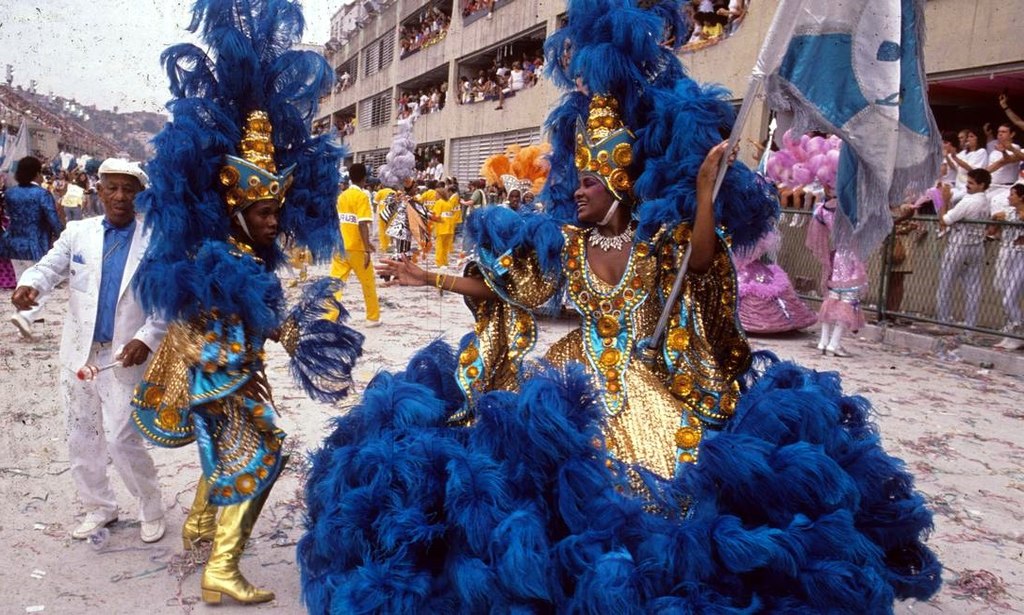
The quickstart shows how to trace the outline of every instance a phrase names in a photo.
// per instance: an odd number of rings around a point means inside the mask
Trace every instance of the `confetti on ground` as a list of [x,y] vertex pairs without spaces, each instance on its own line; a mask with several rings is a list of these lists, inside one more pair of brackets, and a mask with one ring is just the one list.
[[[954,359],[955,339],[944,350],[951,363],[927,354],[884,347],[869,341],[850,339],[851,359],[827,358],[808,346],[812,333],[752,339],[752,345],[819,370],[841,372],[845,393],[865,395],[872,403],[887,450],[905,460],[935,516],[930,542],[945,566],[946,585],[932,602],[896,604],[896,615],[990,613],[994,608],[1024,613],[1024,550],[1021,529],[1024,506],[1024,441],[1020,441],[1024,381],[991,371],[978,375],[978,367]],[[25,565],[0,567],[0,582],[8,605],[45,605],[48,613],[201,613],[199,579],[211,546],[201,542],[196,550],[182,551],[180,528],[194,495],[201,465],[195,448],[150,449],[161,475],[168,535],[154,546],[140,546],[136,506],[115,470],[110,473],[122,514],[97,552],[67,535],[79,510],[68,466],[57,380],[60,318],[48,317],[38,342],[26,343],[0,328],[0,363],[7,371],[0,388],[0,469],[15,469],[0,474],[5,490],[0,512],[6,523],[0,535],[0,550]],[[308,455],[332,429],[331,420],[360,401],[357,393],[331,407],[308,400],[289,379],[286,354],[276,343],[267,346],[268,376],[281,410],[280,426],[289,434],[284,444],[292,456],[255,527],[240,568],[252,583],[275,591],[277,598],[269,607],[285,613],[303,613],[294,547],[303,534],[303,485],[309,469]],[[472,317],[459,297],[430,288],[381,288],[384,327],[368,330],[364,354],[356,370],[358,392],[382,369],[401,370],[412,353],[439,336],[454,344],[472,327]],[[570,319],[541,319],[538,348],[545,348],[575,327]],[[351,284],[347,306],[357,329],[363,319],[363,308],[356,285]],[[45,578],[29,582],[23,570],[46,570]],[[49,305],[58,307],[64,299],[58,296]]]

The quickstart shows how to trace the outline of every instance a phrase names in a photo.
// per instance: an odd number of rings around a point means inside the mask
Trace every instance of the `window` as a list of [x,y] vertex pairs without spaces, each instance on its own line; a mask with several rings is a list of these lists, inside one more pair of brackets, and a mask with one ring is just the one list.
[[494,154],[504,152],[508,146],[515,144],[522,145],[536,144],[541,141],[540,129],[534,128],[456,139],[452,139],[451,150],[447,166],[449,174],[458,177],[462,183],[479,177],[479,171],[485,159]]
[[393,103],[391,90],[387,90],[379,95],[360,101],[357,115],[359,123],[359,127],[362,129],[384,125],[390,123]]
[[358,69],[357,64],[358,56],[356,54],[338,66],[335,70],[335,92],[345,90],[356,82],[358,75]]
[[363,68],[364,76],[368,77],[382,71],[391,64],[394,58],[395,48],[395,31],[392,30],[381,37],[369,44],[363,51]]
[[380,149],[365,152],[361,152],[358,156],[359,162],[363,163],[371,173],[375,173],[378,168],[386,162],[386,157],[390,149]]

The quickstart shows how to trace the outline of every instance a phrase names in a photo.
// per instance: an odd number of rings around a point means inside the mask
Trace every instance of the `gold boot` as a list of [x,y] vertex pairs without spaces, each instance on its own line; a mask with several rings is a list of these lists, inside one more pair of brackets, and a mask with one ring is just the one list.
[[213,541],[216,529],[216,519],[217,507],[209,503],[208,499],[209,493],[209,482],[206,478],[201,476],[198,483],[194,500],[182,529],[183,546],[185,550],[194,549],[200,541]]
[[[256,498],[234,505],[222,507],[208,561],[205,567],[201,581],[201,597],[204,602],[214,604],[221,603],[224,593],[241,603],[260,603],[274,600],[275,594],[271,591],[257,588],[247,581],[239,570],[239,563],[245,545],[251,534],[254,525],[274,484],[270,484]],[[288,455],[284,455],[281,471],[288,460]]]

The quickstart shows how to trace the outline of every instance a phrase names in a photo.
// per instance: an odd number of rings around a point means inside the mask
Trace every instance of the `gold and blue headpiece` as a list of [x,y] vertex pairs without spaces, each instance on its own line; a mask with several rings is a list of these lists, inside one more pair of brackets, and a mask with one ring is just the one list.
[[252,111],[247,115],[240,145],[241,157],[225,155],[225,164],[219,172],[219,180],[225,191],[225,196],[229,217],[244,210],[255,202],[263,200],[273,200],[283,205],[286,193],[293,181],[294,163],[278,175],[276,168],[272,138],[272,126],[265,111]]
[[599,178],[617,199],[621,199],[630,192],[633,186],[633,178],[629,177],[628,168],[633,163],[633,152],[632,147],[635,137],[620,119],[618,101],[610,96],[594,95],[591,100],[588,117],[585,124],[581,117],[577,120],[575,165],[579,172],[592,174]]

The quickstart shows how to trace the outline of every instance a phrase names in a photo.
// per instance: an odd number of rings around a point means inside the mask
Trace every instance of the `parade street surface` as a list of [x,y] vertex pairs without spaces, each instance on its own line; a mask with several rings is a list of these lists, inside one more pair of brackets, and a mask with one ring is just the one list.
[[[58,352],[65,288],[57,291],[34,340],[23,340],[12,326],[0,332],[0,486],[0,551],[5,555],[0,570],[0,613],[164,613],[280,611],[286,613],[303,613],[294,547],[302,533],[305,454],[329,433],[331,419],[347,410],[377,371],[402,369],[413,352],[438,336],[454,345],[472,325],[471,315],[458,296],[423,287],[381,289],[383,327],[366,330],[365,352],[356,370],[358,390],[337,408],[312,402],[290,381],[285,352],[276,344],[268,345],[268,374],[281,415],[279,425],[289,433],[287,444],[295,453],[257,524],[241,565],[252,583],[275,590],[277,601],[255,606],[228,604],[212,609],[200,603],[197,571],[207,553],[184,554],[179,531],[201,471],[195,447],[152,450],[164,493],[168,531],[163,541],[148,545],[140,542],[136,509],[118,477],[112,481],[119,498],[121,519],[89,541],[72,541],[69,535],[78,508],[69,471],[58,383]],[[752,339],[752,345],[819,370],[840,370],[847,393],[861,394],[871,399],[888,451],[904,459],[935,513],[935,528],[928,542],[945,565],[943,589],[931,603],[898,603],[896,613],[1024,613],[1024,507],[1024,447],[1017,440],[1024,427],[1023,383],[1020,379],[943,356],[903,350],[852,337],[846,346],[855,356],[844,359],[825,357],[811,347],[817,336],[806,333],[785,337]],[[542,320],[541,349],[573,327],[567,320]],[[347,286],[345,302],[357,329],[364,320],[359,286]]]

